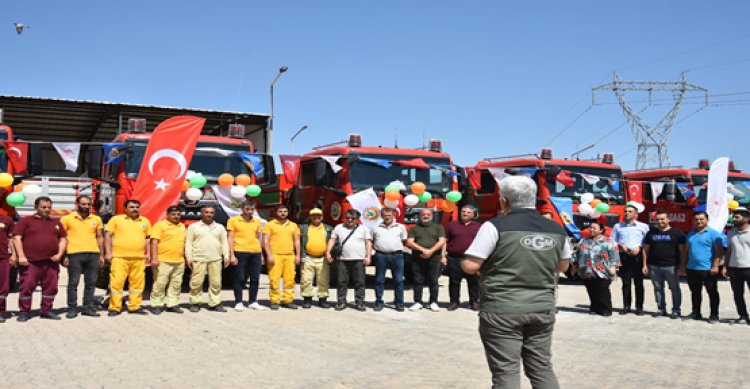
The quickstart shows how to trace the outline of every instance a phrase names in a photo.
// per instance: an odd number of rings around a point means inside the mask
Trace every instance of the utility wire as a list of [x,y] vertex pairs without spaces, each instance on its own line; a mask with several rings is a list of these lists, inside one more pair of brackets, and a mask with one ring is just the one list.
[[581,118],[594,107],[591,104],[589,107],[580,114],[554,137],[546,144],[550,145],[561,136]]

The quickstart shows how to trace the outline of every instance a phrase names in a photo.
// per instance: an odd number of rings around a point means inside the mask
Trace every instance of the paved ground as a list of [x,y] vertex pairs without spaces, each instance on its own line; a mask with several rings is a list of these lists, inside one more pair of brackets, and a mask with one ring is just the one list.
[[[34,318],[25,324],[10,320],[0,326],[0,387],[13,388],[42,387],[79,388],[255,387],[298,388],[478,388],[490,386],[490,378],[477,332],[476,313],[464,308],[454,312],[397,312],[393,310],[358,312],[352,309],[340,312],[315,308],[311,310],[213,313],[204,310],[195,314],[88,318],[52,322]],[[630,315],[605,318],[587,315],[587,298],[582,285],[562,284],[559,295],[560,306],[553,350],[555,367],[563,388],[750,388],[750,371],[746,366],[750,340],[750,326],[674,320]],[[720,282],[722,319],[735,318],[728,282]],[[683,283],[684,311],[690,307],[688,288]],[[55,306],[63,308],[65,293],[62,285]],[[616,307],[620,305],[619,282],[613,286]],[[655,309],[649,285],[646,310]],[[17,294],[10,295],[10,310],[16,310]],[[267,289],[264,277],[260,294],[267,303]],[[447,286],[441,289],[441,304],[447,301]],[[231,300],[231,291],[224,290],[224,299]],[[372,289],[368,289],[368,301],[374,300]],[[530,387],[524,377],[523,387]],[[38,308],[38,295],[33,305]]]

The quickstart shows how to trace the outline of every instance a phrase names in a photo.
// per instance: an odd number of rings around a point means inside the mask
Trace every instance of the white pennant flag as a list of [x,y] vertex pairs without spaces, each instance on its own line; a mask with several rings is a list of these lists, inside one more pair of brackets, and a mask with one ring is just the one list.
[[75,172],[78,167],[78,159],[80,151],[80,143],[68,143],[54,142],[53,145],[63,160],[65,164],[65,169],[71,171]]
[[500,181],[510,175],[505,172],[505,168],[488,168],[488,170],[495,180],[499,187]]
[[708,226],[718,231],[722,232],[729,216],[727,192],[727,182],[729,158],[725,157],[721,157],[716,159],[711,165],[709,172],[708,179],[706,210],[709,216]]
[[339,159],[339,156],[320,156],[320,158],[324,159],[329,165],[334,173],[336,173],[343,169],[342,168],[341,166],[337,164],[337,160]]
[[380,217],[381,204],[372,187],[352,195],[346,197],[353,208],[357,210],[361,213],[360,220],[363,226],[372,229],[376,227],[382,222],[381,215]]
[[657,203],[657,199],[661,194],[665,185],[665,183],[661,182],[651,182],[650,184],[651,188],[653,205]]
[[598,176],[587,174],[579,173],[579,174],[588,184],[593,185],[597,184],[600,180],[600,177]]

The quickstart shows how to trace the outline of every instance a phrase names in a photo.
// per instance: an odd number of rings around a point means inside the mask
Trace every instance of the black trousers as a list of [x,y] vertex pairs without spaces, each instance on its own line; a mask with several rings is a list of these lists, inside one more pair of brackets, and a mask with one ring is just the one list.
[[590,311],[600,315],[612,315],[612,303],[610,289],[611,280],[596,278],[591,278],[589,279],[584,279],[583,282],[586,288],[590,301]]
[[77,291],[81,275],[84,274],[84,285],[83,308],[94,308],[94,295],[96,283],[100,265],[100,253],[75,253],[67,256],[69,262],[68,267],[67,302],[69,308],[73,308],[77,307]]
[[718,275],[711,275],[709,270],[693,270],[687,269],[687,279],[689,288],[691,292],[692,308],[692,314],[696,314],[700,315],[702,300],[702,290],[704,285],[709,296],[710,312],[710,316],[718,316],[720,299],[717,287]]
[[441,273],[441,263],[440,258],[432,258],[428,260],[422,259],[417,255],[412,257],[411,261],[413,276],[413,294],[415,303],[423,303],[422,297],[423,293],[423,286],[428,286],[430,293],[430,298],[429,303],[437,303],[438,299],[439,287],[438,281]]
[[644,276],[642,272],[642,258],[639,252],[639,255],[633,256],[622,254],[620,257],[621,260],[620,275],[623,285],[622,287],[623,303],[624,308],[630,308],[632,301],[631,284],[635,284],[635,305],[636,309],[642,309],[644,302],[644,286],[643,284]]
[[479,279],[478,275],[470,275],[466,273],[461,269],[460,264],[461,258],[459,257],[448,256],[449,282],[449,295],[451,303],[460,303],[460,290],[462,279],[467,279],[467,284],[469,296],[469,302],[474,303],[478,301],[479,295]]
[[745,283],[750,290],[750,268],[737,268],[729,267],[728,270],[732,290],[737,311],[741,319],[742,318],[748,318],[748,313],[744,296],[744,291]]
[[337,280],[338,284],[337,295],[337,301],[340,303],[346,303],[349,283],[350,283],[350,279],[354,281],[355,295],[355,301],[358,303],[364,303],[365,295],[365,270],[363,260],[336,260]]

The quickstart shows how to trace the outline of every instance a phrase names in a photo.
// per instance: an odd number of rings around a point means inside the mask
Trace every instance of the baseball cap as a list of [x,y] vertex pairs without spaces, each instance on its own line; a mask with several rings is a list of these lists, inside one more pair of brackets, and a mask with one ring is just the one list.
[[733,213],[737,213],[740,212],[747,213],[749,212],[747,208],[745,207],[738,207],[733,210]]
[[317,208],[313,208],[309,213],[309,215],[323,215],[323,211],[321,209]]

